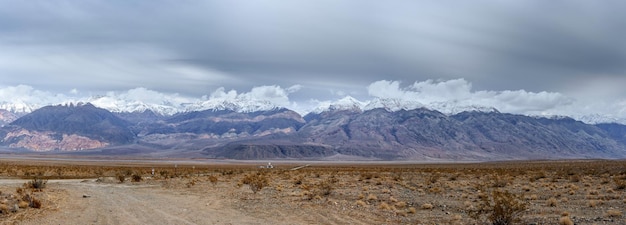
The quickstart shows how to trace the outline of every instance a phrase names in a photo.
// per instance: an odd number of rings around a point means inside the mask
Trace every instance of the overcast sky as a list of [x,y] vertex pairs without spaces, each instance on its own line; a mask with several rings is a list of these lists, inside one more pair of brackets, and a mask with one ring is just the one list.
[[250,94],[255,87],[260,96],[286,95],[280,100],[302,107],[318,101],[334,100],[349,95],[361,100],[377,97],[412,98],[418,101],[468,100],[501,108],[521,106],[503,110],[516,113],[597,113],[626,118],[626,0],[593,1],[584,0],[464,1],[369,1],[365,0],[345,1],[332,0],[298,1],[232,1],[151,0],[147,1],[110,0],[0,0],[0,98],[0,102],[18,98],[42,99],[35,93],[51,94],[61,98],[102,94],[111,91],[128,94],[130,90],[143,90],[191,98],[217,96],[221,93]]

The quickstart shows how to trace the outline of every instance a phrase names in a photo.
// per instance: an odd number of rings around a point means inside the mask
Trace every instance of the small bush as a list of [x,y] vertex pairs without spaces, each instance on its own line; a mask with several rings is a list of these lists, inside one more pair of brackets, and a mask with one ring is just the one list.
[[559,219],[559,225],[574,225],[574,223],[568,216],[564,216]]
[[249,185],[250,189],[256,194],[258,191],[262,190],[265,186],[269,185],[269,181],[268,180],[263,174],[259,173],[255,173],[244,177],[242,180],[242,183],[245,184]]
[[131,181],[134,182],[141,182],[143,179],[141,175],[137,174],[133,174],[131,178]]
[[23,209],[28,207],[29,205],[29,203],[25,201],[21,201],[18,203],[18,207]]
[[527,202],[522,201],[521,197],[506,191],[494,190],[491,195],[491,198],[485,195],[480,196],[480,204],[474,209],[468,210],[468,215],[472,218],[479,221],[485,216],[493,225],[508,225],[520,221],[521,215],[527,208]]
[[620,217],[622,216],[622,212],[618,210],[611,209],[607,211],[605,215],[607,217],[615,218]]
[[29,205],[32,208],[37,208],[37,209],[41,208],[42,204],[40,200],[33,198],[32,199]]
[[558,202],[556,198],[552,197],[553,198],[548,199],[546,204],[548,205],[546,206],[552,207],[556,207]]
[[375,195],[370,193],[367,197],[366,200],[372,202],[370,201],[374,201],[378,200],[377,196]]
[[5,214],[9,213],[9,209],[7,205],[3,204],[0,204],[0,214]]
[[429,210],[434,208],[435,207],[431,204],[427,203],[424,204],[420,207],[425,210]]
[[382,202],[379,206],[380,209],[383,210],[389,210],[391,209],[390,205],[384,202]]
[[34,177],[33,180],[30,181],[25,185],[29,188],[36,189],[40,190],[46,187],[47,181],[48,180],[44,180],[39,178]]
[[209,181],[213,184],[216,184],[218,182],[218,178],[215,176],[211,175],[208,177]]
[[116,177],[120,183],[123,183],[125,180],[125,175],[121,174],[118,174]]

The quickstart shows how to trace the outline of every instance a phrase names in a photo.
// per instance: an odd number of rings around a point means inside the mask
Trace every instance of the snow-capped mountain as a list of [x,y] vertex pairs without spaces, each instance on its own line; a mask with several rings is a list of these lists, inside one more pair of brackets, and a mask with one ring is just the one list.
[[477,105],[469,105],[465,104],[455,101],[448,102],[434,102],[429,104],[425,107],[432,110],[436,110],[447,115],[454,115],[463,112],[500,112],[496,108],[492,107]]
[[391,112],[402,110],[411,110],[421,108],[425,108],[438,111],[447,115],[452,115],[464,112],[498,112],[498,110],[492,107],[476,105],[467,105],[457,102],[436,102],[428,104],[423,104],[417,101],[409,101],[400,99],[378,98],[364,102],[358,100],[350,96],[348,96],[333,102],[322,102],[311,112],[318,114],[325,111],[347,110],[356,111],[366,111],[374,109],[381,108]]
[[21,101],[12,101],[14,102],[2,101],[4,102],[0,102],[0,109],[3,109],[10,112],[17,114],[25,114],[30,113],[39,108],[43,106],[38,105],[25,103]]
[[229,110],[241,113],[247,113],[261,111],[271,111],[282,108],[274,104],[269,101],[262,100],[246,99],[242,99],[238,98],[236,99],[211,99],[195,103],[184,105],[183,112],[201,111],[208,110],[212,110],[216,111],[223,110]]
[[[224,110],[229,110],[241,113],[246,113],[262,111],[271,111],[284,108],[266,100],[236,97],[232,98],[190,99],[175,96],[158,100],[153,100],[161,98],[151,98],[147,101],[139,99],[117,95],[102,95],[88,98],[71,100],[48,105],[64,105],[84,103],[90,103],[97,107],[116,113],[139,113],[150,111],[162,116],[170,116],[180,113],[209,110],[219,111]],[[453,115],[463,112],[499,112],[496,108],[479,105],[471,105],[461,101],[433,102],[424,104],[418,100],[408,100],[384,98],[377,98],[367,101],[361,101],[349,95],[335,101],[323,101],[309,111],[305,109],[302,111],[317,114],[327,111],[347,111],[363,112],[377,108],[381,108],[391,112],[424,108],[431,110],[435,110],[447,115]],[[32,112],[44,106],[15,99],[0,101],[0,108],[14,114],[19,117]],[[626,124],[626,118],[596,114],[586,115],[564,115],[588,124],[613,123]],[[550,118],[554,115],[526,115]]]
[[362,111],[364,107],[367,103],[366,102],[362,102],[350,96],[347,96],[334,102],[327,101],[325,102],[321,102],[318,106],[314,108],[311,112],[312,113],[318,114],[327,111],[342,111],[346,110],[353,111]]
[[380,98],[375,98],[367,103],[363,108],[363,111],[366,111],[374,109],[381,108],[386,110],[392,112],[403,110],[410,110],[425,107],[422,103],[415,101],[409,101],[400,99],[384,98],[386,99]]
[[87,101],[100,108],[106,109],[112,112],[118,113],[129,112],[127,113],[138,112],[143,112],[149,110],[159,114],[167,116],[176,114],[184,111],[184,105],[177,105],[173,103],[166,101],[161,102],[157,103],[148,103],[136,100],[120,98],[116,98],[108,96],[100,96],[96,97],[93,97]]
[[595,114],[591,114],[589,115],[575,116],[571,116],[575,119],[583,122],[589,124],[612,123],[626,124],[626,118],[617,118],[604,115]]

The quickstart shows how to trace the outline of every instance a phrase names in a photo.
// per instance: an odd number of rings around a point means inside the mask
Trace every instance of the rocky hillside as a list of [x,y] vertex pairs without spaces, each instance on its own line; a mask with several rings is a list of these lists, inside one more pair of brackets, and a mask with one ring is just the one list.
[[3,137],[0,143],[11,147],[24,148],[41,151],[58,150],[77,150],[97,148],[113,145],[125,144],[132,143],[135,139],[135,135],[129,128],[130,123],[114,115],[110,112],[96,107],[90,104],[79,104],[81,105],[51,106],[43,107],[14,121],[3,128]]
[[[494,112],[464,112],[452,116],[448,116],[436,111],[421,108],[413,110],[402,110],[391,112],[384,109],[375,109],[362,112],[352,110],[330,111],[306,116],[307,122],[295,135],[288,138],[291,143],[308,143],[328,149],[329,145],[335,154],[393,160],[404,159],[427,160],[472,160],[515,159],[572,158],[626,158],[626,148],[623,141],[626,133],[626,126],[613,124],[612,132],[608,132],[609,128],[585,124],[570,118],[538,118]],[[237,148],[227,145],[230,151],[253,152],[268,148],[268,144],[249,144],[244,146],[241,142]],[[294,144],[281,144],[290,148]],[[284,153],[276,155],[281,158]],[[265,143],[275,143],[269,140]]]
[[18,118],[18,115],[15,114],[9,111],[2,109],[0,109],[0,126],[3,126],[12,122]]
[[[356,107],[333,107],[303,117],[291,110],[279,108],[250,112],[225,109],[210,109],[163,116],[148,110],[140,112],[114,114],[89,104],[44,107],[18,119],[0,129],[0,145],[41,151],[60,150],[100,149],[99,154],[138,154],[145,152],[162,157],[174,156],[243,159],[333,159],[438,160],[496,160],[519,159],[600,158],[626,158],[626,125],[607,124],[591,125],[565,117],[555,118],[541,118],[501,113],[496,110],[479,110],[451,115],[424,108],[391,110],[387,107],[366,110]],[[135,147],[142,151],[131,151]]]

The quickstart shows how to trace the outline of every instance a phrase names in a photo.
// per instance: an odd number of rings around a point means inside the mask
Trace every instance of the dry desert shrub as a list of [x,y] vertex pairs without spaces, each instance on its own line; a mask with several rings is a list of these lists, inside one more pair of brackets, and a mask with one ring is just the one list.
[[407,205],[407,203],[403,201],[399,201],[401,202],[397,202],[395,205],[395,207],[396,207],[400,209],[402,209],[406,207]]
[[133,174],[131,177],[131,181],[134,182],[141,182],[143,179],[141,175],[137,174]]
[[615,178],[614,181],[616,186],[615,187],[616,190],[622,190],[626,189],[626,180]]
[[431,174],[427,179],[427,184],[433,184],[437,183],[437,182],[441,176],[442,175],[438,172],[434,172],[436,173],[431,173]]
[[257,192],[261,190],[265,187],[269,185],[269,182],[267,178],[264,174],[260,173],[254,173],[244,177],[242,180],[242,183],[245,184],[249,185],[250,189],[256,194]]
[[377,196],[371,193],[367,196],[366,200],[369,201],[369,202],[378,200]]
[[391,210],[391,206],[385,202],[382,202],[379,206],[380,209],[383,210]]
[[468,211],[468,215],[479,222],[484,217],[494,225],[506,225],[521,221],[521,215],[527,208],[528,203],[522,201],[521,197],[506,191],[494,190],[491,195],[491,198],[485,196],[480,198],[480,204],[475,209],[471,209]]
[[218,178],[216,176],[212,175],[211,174],[208,178],[209,180],[213,185],[217,183],[218,182]]
[[590,202],[589,200],[587,206],[593,208],[597,206],[598,205],[598,201],[594,200],[590,200]]
[[9,209],[7,205],[4,204],[0,204],[0,214],[7,214],[9,213]]
[[125,175],[121,173],[118,173],[116,176],[117,180],[121,183],[124,183],[125,179]]
[[553,198],[548,199],[546,203],[547,206],[552,207],[556,207],[558,203],[558,200],[556,198],[552,197]]
[[36,177],[24,185],[28,188],[40,190],[46,187],[47,181],[47,180],[42,179]]
[[18,204],[18,207],[22,209],[24,209],[28,207],[29,206],[28,202],[24,201],[20,201]]
[[428,203],[423,203],[425,204],[422,204],[421,208],[425,210],[429,210],[434,208],[434,207],[433,205]]
[[574,223],[568,216],[564,216],[559,219],[559,225],[574,225]]
[[606,217],[615,218],[621,217],[622,216],[622,212],[618,210],[613,209],[609,209],[611,210],[608,210],[605,214]]

